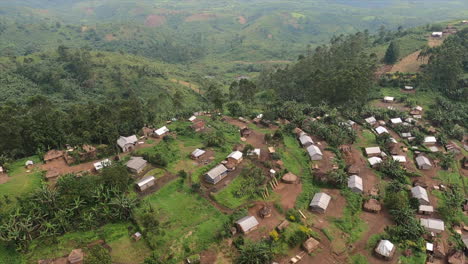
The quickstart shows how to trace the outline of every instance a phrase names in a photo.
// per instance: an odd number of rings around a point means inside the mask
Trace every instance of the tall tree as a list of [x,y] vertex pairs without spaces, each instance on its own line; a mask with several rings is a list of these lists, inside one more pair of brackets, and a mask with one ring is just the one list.
[[384,62],[387,64],[394,64],[398,61],[400,54],[400,49],[399,45],[396,41],[392,41],[388,47],[385,54],[384,58]]

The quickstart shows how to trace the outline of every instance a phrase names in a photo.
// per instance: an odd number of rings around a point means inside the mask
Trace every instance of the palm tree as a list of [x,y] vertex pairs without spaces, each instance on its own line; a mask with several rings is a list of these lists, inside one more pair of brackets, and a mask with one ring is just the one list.
[[258,243],[254,243],[249,241],[240,248],[239,257],[235,261],[236,264],[264,264],[271,263],[273,256],[272,252],[270,248],[267,243],[263,241]]

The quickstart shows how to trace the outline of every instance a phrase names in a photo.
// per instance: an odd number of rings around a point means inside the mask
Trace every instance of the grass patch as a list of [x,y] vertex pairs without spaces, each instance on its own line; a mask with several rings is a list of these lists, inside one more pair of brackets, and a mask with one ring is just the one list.
[[362,195],[358,194],[346,189],[341,192],[347,201],[347,205],[344,209],[343,217],[333,221],[334,225],[342,231],[348,234],[348,243],[352,243],[356,242],[367,228],[365,222],[360,218],[360,214],[362,211],[361,207],[362,203]]
[[360,254],[355,255],[351,256],[349,263],[352,264],[365,264],[369,263],[366,257]]
[[23,256],[16,252],[13,248],[9,248],[4,245],[0,243],[0,264],[23,264],[24,262]]
[[250,198],[252,197],[246,196],[236,197],[233,192],[242,188],[242,181],[241,177],[237,177],[233,179],[233,180],[228,186],[214,195],[214,199],[219,203],[223,205],[232,209],[234,209],[246,203],[251,200],[254,200],[255,198],[259,198],[261,197],[256,197]]
[[105,240],[113,249],[111,255],[113,259],[113,262],[123,262],[122,259],[128,259],[132,261],[125,261],[125,263],[137,264],[142,262],[144,258],[150,255],[151,251],[143,240],[136,242],[132,242],[130,237],[131,235],[128,230],[128,227],[133,225],[130,223],[118,223],[116,224],[108,224],[96,230],[81,232],[71,232],[59,237],[55,240],[49,240],[39,239],[32,241],[29,252],[26,257],[30,263],[35,262],[41,259],[61,257],[70,253],[70,251],[76,248],[82,248],[94,241],[101,239]]
[[[199,252],[205,249],[217,241],[216,239],[217,235],[223,228],[223,223],[227,220],[227,216],[224,215],[211,205],[203,198],[197,194],[190,191],[189,188],[177,181],[173,181],[165,186],[157,192],[145,198],[144,202],[149,204],[153,208],[157,218],[160,223],[160,234],[146,237],[152,247],[163,253],[172,254],[177,261],[181,261],[183,258]],[[143,212],[140,208],[136,213],[138,221]]]
[[420,252],[416,252],[411,256],[407,257],[403,256],[400,257],[400,263],[405,264],[424,264],[426,263],[427,255],[424,253]]
[[356,144],[355,145],[360,148],[363,148],[375,145],[377,144],[375,134],[371,131],[366,129],[362,131],[362,132],[357,138]]
[[305,150],[299,147],[299,145],[295,138],[291,135],[284,135],[284,148],[279,150],[279,153],[284,164],[287,170],[301,177],[302,187],[302,193],[298,197],[296,201],[296,207],[300,209],[308,208],[308,206],[314,194],[319,190],[314,184],[312,175],[310,167],[310,163],[309,159],[306,155]]

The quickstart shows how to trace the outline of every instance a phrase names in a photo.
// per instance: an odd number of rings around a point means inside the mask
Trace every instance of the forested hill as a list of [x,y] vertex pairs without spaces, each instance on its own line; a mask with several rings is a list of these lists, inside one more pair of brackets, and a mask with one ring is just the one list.
[[210,1],[206,0],[188,1],[173,0],[156,2],[148,0],[136,1],[123,0],[103,1],[79,1],[57,0],[52,1],[25,0],[21,1],[5,1],[0,4],[0,13],[3,17],[0,21],[0,55],[22,55],[47,49],[54,49],[61,44],[69,46],[80,47],[88,45],[99,50],[122,51],[158,59],[173,63],[183,63],[215,58],[225,61],[238,60],[256,61],[269,60],[290,60],[295,58],[306,50],[307,45],[316,46],[327,42],[333,35],[368,30],[373,33],[383,26],[389,29],[395,29],[400,26],[406,28],[442,20],[457,19],[467,15],[468,2],[439,0],[415,1],[410,2],[399,0],[369,1],[364,0],[352,1],[335,0],[293,1],[260,0],[254,1]]

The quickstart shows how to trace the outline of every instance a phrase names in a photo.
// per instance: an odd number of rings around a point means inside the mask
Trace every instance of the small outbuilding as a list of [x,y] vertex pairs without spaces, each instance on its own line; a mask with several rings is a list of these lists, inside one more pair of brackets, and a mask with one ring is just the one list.
[[421,214],[429,215],[433,213],[434,213],[434,209],[433,206],[427,205],[419,205],[418,209],[418,213]]
[[206,151],[201,149],[197,149],[199,148],[195,149],[190,155],[191,159],[196,160],[200,158],[207,153],[206,152]]
[[426,156],[421,155],[417,157],[416,158],[416,162],[419,169],[424,170],[428,170],[432,168],[432,165],[430,161]]
[[397,125],[403,123],[402,119],[400,118],[393,118],[390,120],[393,125]]
[[235,151],[231,153],[230,153],[227,158],[227,161],[230,162],[237,164],[241,162],[243,159],[243,153],[239,151]]
[[379,147],[367,147],[369,148],[365,148],[365,152],[368,157],[373,157],[380,156],[382,151],[381,150]]
[[382,159],[379,157],[372,157],[368,159],[368,161],[371,166],[371,167],[375,167],[382,162]]
[[377,121],[375,117],[374,116],[370,116],[372,117],[369,117],[365,119],[366,123],[371,124],[369,125],[374,125]]
[[444,232],[443,231],[445,230],[445,226],[443,221],[439,219],[427,218],[428,219],[422,218],[420,220],[421,225],[429,232],[438,233]]
[[154,185],[156,180],[154,176],[147,176],[138,181],[137,182],[136,184],[139,191],[141,192],[146,190]]
[[127,137],[121,136],[117,141],[118,146],[122,149],[123,152],[126,152],[133,151],[138,141],[138,139],[136,135],[134,135]]
[[155,129],[154,135],[158,138],[162,137],[168,133],[169,133],[170,130],[165,126],[164,126],[160,128],[156,130]]
[[431,36],[435,38],[441,38],[443,36],[443,32],[432,32]]
[[404,131],[402,134],[401,132],[401,137],[404,138],[408,138],[412,137],[412,134],[408,132],[405,133]]
[[351,175],[358,174],[360,173],[360,169],[358,165],[353,164],[351,165],[347,168],[348,175],[349,174]]
[[425,137],[424,140],[424,144],[427,145],[435,145],[437,143],[437,139],[433,136],[427,136],[429,137]]
[[141,173],[146,166],[147,165],[147,161],[141,157],[131,157],[129,161],[126,164],[127,169],[131,171],[133,173],[137,173],[135,174]]
[[310,136],[306,134],[304,134],[299,137],[299,140],[302,146],[307,148],[308,147],[314,144],[314,142]]
[[423,187],[419,186],[414,186],[416,187],[411,188],[411,191],[412,197],[417,199],[421,205],[430,205],[430,203],[427,191]]
[[310,204],[310,206],[311,210],[316,212],[323,213],[325,212],[331,200],[331,196],[325,193],[321,192],[315,194]]
[[291,184],[297,183],[298,179],[298,177],[292,173],[290,172],[289,172],[284,175],[283,174],[282,181],[286,183]]
[[197,117],[193,115],[194,116],[191,116],[188,120],[188,121],[193,122],[197,119]]
[[259,224],[258,220],[253,216],[246,216],[237,221],[236,220],[236,225],[239,231],[245,234],[246,234],[256,229],[258,229],[257,228]]
[[212,184],[216,184],[217,183],[227,176],[228,170],[224,165],[220,164],[218,165],[209,171],[205,174],[205,180],[210,183]]
[[25,162],[25,166],[27,169],[31,169],[33,167],[34,163],[32,160],[29,160]]
[[391,260],[396,250],[396,248],[393,243],[392,243],[388,240],[381,240],[377,245],[375,249],[375,252],[378,256],[383,258],[387,260]]
[[318,160],[322,160],[323,156],[322,152],[321,151],[318,146],[314,145],[309,145],[311,146],[307,147],[307,151],[311,160],[314,161]]
[[364,189],[363,188],[363,182],[362,178],[356,175],[353,175],[349,177],[348,182],[348,188],[349,188],[354,192],[358,193],[362,193]]
[[386,96],[383,98],[383,101],[387,103],[391,103],[394,102],[395,98],[394,97]]
[[305,241],[302,245],[303,249],[309,254],[311,254],[314,250],[318,248],[319,244],[319,241],[318,241],[312,237],[311,237]]
[[392,157],[394,161],[396,161],[400,163],[406,163],[406,157],[402,155],[393,155]]
[[389,133],[387,129],[385,127],[381,126],[380,126],[376,128],[375,129],[376,133],[379,135],[386,133],[388,134]]
[[139,232],[137,232],[133,234],[132,237],[135,241],[139,241],[142,237],[142,234]]
[[413,86],[412,86],[404,86],[404,90],[410,91],[415,89],[414,88]]

